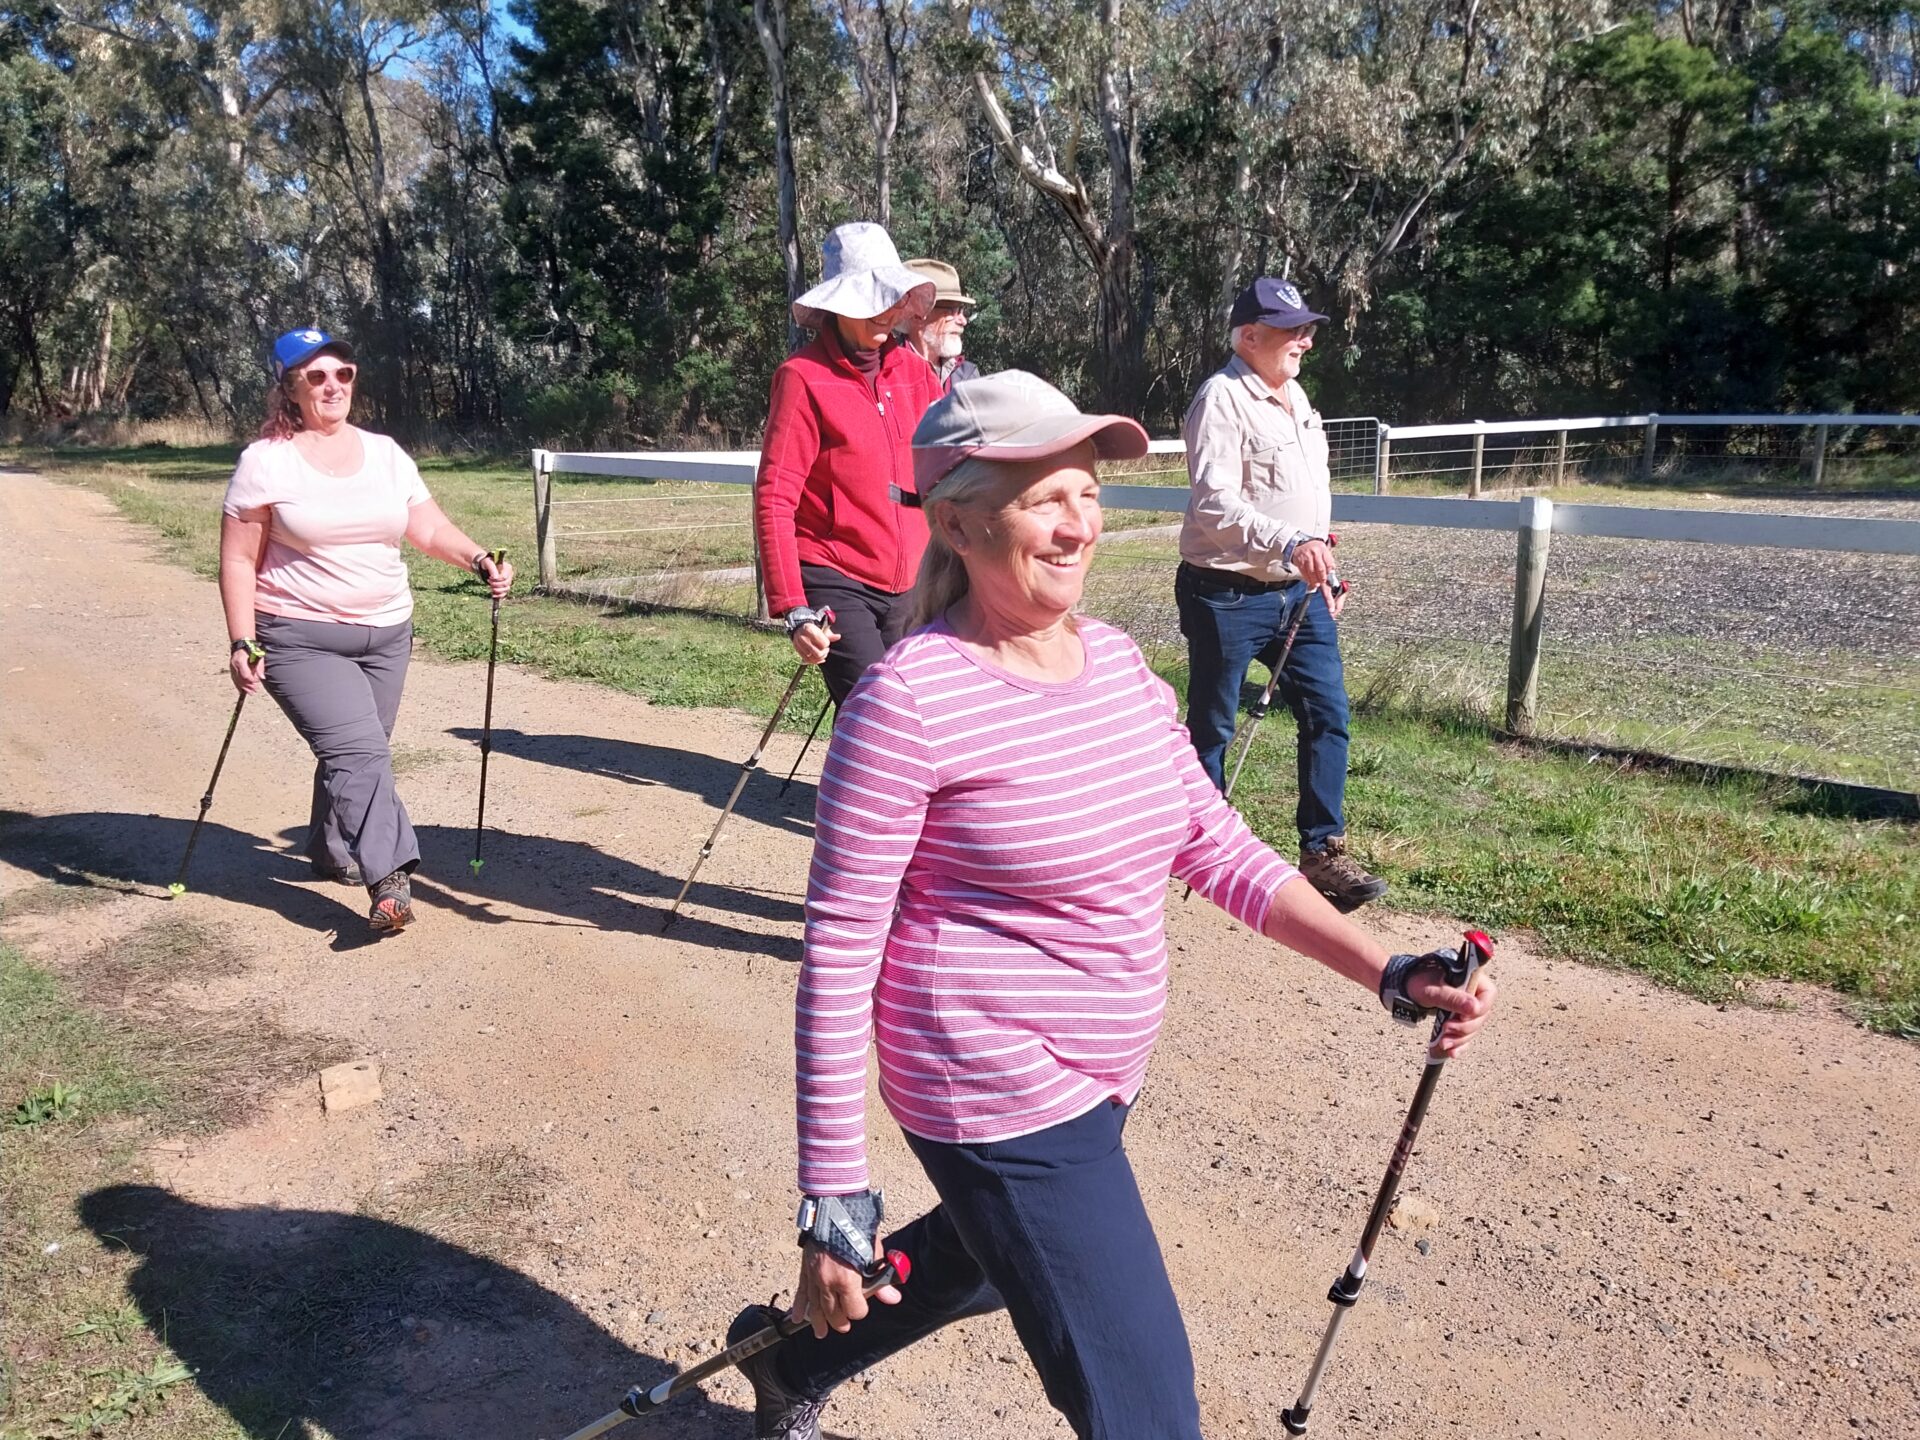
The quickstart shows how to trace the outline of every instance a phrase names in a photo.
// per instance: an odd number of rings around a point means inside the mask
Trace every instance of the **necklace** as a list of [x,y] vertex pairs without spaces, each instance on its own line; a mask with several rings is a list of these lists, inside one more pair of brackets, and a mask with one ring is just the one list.
[[[352,473],[356,466],[351,451],[336,458],[329,455],[319,447],[324,443],[322,437],[316,436],[307,444],[302,446],[302,452],[309,463],[331,478],[341,478]],[[354,437],[350,427],[344,427],[337,435],[344,436],[348,446],[353,448]]]

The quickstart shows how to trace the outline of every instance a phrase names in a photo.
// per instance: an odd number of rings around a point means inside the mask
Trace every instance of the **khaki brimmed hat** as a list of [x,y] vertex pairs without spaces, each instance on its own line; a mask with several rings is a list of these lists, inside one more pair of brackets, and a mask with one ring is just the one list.
[[822,281],[793,302],[792,313],[796,323],[819,331],[831,327],[833,314],[861,320],[881,315],[904,300],[911,300],[910,313],[917,319],[928,313],[934,303],[935,283],[901,264],[895,245],[885,228],[873,222],[854,222],[837,227],[828,234],[822,246]]
[[957,269],[946,262],[930,258],[916,258],[906,261],[906,267],[934,283],[936,288],[934,304],[948,303],[972,306],[978,302],[961,290]]
[[968,460],[1015,462],[1038,460],[1066,452],[1091,439],[1100,459],[1137,459],[1147,454],[1148,436],[1136,421],[1119,415],[1083,415],[1066,395],[1038,377],[1023,371],[1006,371],[960,382],[927,410],[911,439],[916,489],[923,504],[942,479]]

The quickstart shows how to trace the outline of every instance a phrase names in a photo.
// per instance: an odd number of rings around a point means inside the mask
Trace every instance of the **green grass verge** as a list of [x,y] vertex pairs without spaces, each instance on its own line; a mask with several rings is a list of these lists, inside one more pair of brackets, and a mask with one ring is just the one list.
[[[7,1295],[4,1356],[0,1358],[0,1440],[113,1433],[123,1427],[146,1436],[223,1440],[245,1434],[192,1386],[190,1370],[146,1326],[125,1285],[135,1262],[82,1227],[73,1208],[82,1193],[140,1176],[137,1147],[156,1128],[168,1128],[190,1097],[192,1074],[177,1064],[178,1051],[137,1027],[93,1011],[61,980],[6,945],[0,948],[0,1110],[0,1293]],[[69,1098],[55,1113],[29,1105],[57,1088]]]
[[[1866,1024],[1920,1039],[1920,831],[1912,824],[1850,817],[1841,792],[1763,776],[1690,777],[1637,770],[1620,762],[1526,750],[1498,741],[1478,719],[1367,713],[1356,720],[1347,799],[1348,823],[1400,906],[1462,916],[1495,931],[1528,928],[1562,955],[1639,971],[1705,999],[1734,999],[1756,980],[1793,980],[1825,985],[1847,997]],[[1285,850],[1294,803],[1293,744],[1287,723],[1264,726],[1235,798],[1258,834]]]
[[[1837,814],[1810,790],[1782,780],[1685,778],[1502,746],[1485,721],[1487,693],[1391,683],[1402,660],[1360,648],[1352,658],[1353,693],[1363,695],[1376,668],[1389,680],[1357,717],[1348,817],[1365,855],[1393,884],[1395,905],[1457,914],[1494,928],[1532,928],[1559,953],[1639,970],[1709,999],[1733,996],[1752,979],[1798,979],[1829,986],[1848,997],[1869,1024],[1899,1034],[1920,1035],[1920,829]],[[607,612],[561,600],[513,599],[502,656],[555,677],[609,685],[669,705],[727,706],[768,714],[793,665],[784,642],[734,622],[692,615]],[[233,451],[19,454],[19,460],[104,492],[131,517],[153,525],[176,560],[212,573],[219,499]],[[531,554],[529,476],[517,463],[428,460],[421,465],[442,504],[477,537]],[[476,585],[444,566],[414,560],[422,643],[446,659],[484,658],[489,630]],[[1238,796],[1256,831],[1287,853],[1292,847],[1293,745],[1283,718],[1267,724]],[[1835,730],[1802,733],[1796,754],[1830,756],[1846,712],[1835,709]],[[1149,648],[1176,688],[1183,686],[1178,641]],[[1400,695],[1452,695],[1450,711],[1410,713]],[[789,728],[804,730],[816,706],[808,700],[790,712]],[[1695,696],[1696,717],[1739,697]],[[1800,694],[1797,723],[1825,722]],[[1557,683],[1564,693],[1593,680],[1570,675]]]

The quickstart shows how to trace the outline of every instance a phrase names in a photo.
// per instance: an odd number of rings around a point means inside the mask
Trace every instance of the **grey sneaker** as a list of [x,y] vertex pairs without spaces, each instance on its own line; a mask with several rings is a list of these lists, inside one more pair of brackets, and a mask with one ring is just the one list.
[[[820,1440],[820,1418],[827,1400],[808,1400],[788,1392],[778,1379],[774,1364],[775,1349],[769,1349],[741,1361],[738,1368],[751,1384],[755,1395],[754,1437],[758,1440]],[[725,1343],[733,1345],[782,1318],[780,1312],[766,1305],[752,1305],[741,1312],[729,1328]]]
[[366,883],[362,873],[357,865],[350,861],[345,869],[336,869],[322,862],[313,862],[313,869],[317,878],[353,887],[364,887]]
[[1388,888],[1387,883],[1370,873],[1348,854],[1344,836],[1329,838],[1322,849],[1303,851],[1299,871],[1344,915],[1384,896]]
[[398,932],[413,920],[409,876],[406,870],[397,870],[367,888],[372,902],[368,918],[369,928],[376,933]]

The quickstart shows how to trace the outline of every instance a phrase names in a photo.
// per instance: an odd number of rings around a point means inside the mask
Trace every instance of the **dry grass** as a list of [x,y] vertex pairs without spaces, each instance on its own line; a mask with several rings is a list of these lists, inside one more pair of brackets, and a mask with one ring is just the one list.
[[534,1210],[549,1178],[524,1152],[511,1144],[486,1148],[470,1158],[434,1164],[410,1182],[386,1193],[369,1196],[361,1203],[360,1214],[427,1233],[476,1253],[500,1257],[509,1253],[521,1219]]

